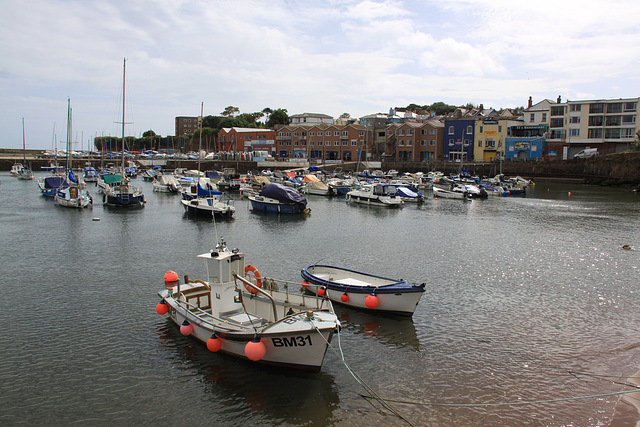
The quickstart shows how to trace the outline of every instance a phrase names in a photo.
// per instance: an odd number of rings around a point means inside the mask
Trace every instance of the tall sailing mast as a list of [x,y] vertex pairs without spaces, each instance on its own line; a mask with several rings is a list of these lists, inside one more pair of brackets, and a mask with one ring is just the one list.
[[122,161],[122,180],[124,180],[126,176],[125,171],[125,157],[124,153],[125,149],[125,99],[126,65],[126,58],[124,58],[123,65],[123,91],[122,120],[122,157],[121,155]]

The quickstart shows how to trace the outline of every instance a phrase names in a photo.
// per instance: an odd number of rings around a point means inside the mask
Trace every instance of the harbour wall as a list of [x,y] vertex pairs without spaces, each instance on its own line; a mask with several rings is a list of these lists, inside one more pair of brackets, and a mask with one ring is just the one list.
[[[527,178],[544,178],[578,180],[588,184],[619,186],[640,186],[640,152],[625,152],[591,157],[586,159],[543,161],[488,162],[466,162],[462,166],[480,176],[494,176],[501,172],[508,176],[521,176]],[[309,163],[301,162],[269,161],[265,162],[222,160],[200,161],[201,170],[222,170],[230,168],[241,174],[249,171],[302,169],[307,168]],[[382,162],[383,171],[395,170],[402,172],[419,172],[440,171],[446,174],[459,171],[460,163],[438,161],[430,162]],[[163,169],[172,170],[176,168],[198,169],[198,162],[194,160],[152,160],[138,163],[141,168],[159,164]],[[0,171],[9,171],[15,162],[22,162],[23,155],[21,150],[0,149]],[[327,170],[363,171],[363,165],[355,162],[325,164],[311,163]],[[41,150],[27,152],[26,159],[34,171],[39,171],[42,166],[47,166],[51,160],[37,157]],[[74,168],[91,165],[97,168],[108,163],[117,163],[117,160],[85,159],[73,159]],[[58,164],[64,164],[64,160],[60,158]]]

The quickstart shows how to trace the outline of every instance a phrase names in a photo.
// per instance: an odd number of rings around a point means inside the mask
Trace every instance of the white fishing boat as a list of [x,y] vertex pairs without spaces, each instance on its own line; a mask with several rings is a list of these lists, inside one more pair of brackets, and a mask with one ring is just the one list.
[[326,265],[309,265],[300,272],[308,290],[318,295],[348,306],[373,311],[399,314],[411,316],[425,290],[425,284],[416,284],[401,280],[387,278],[344,268]]
[[[179,327],[182,334],[193,337],[205,344],[210,351],[224,353],[263,364],[309,371],[319,371],[334,333],[338,331],[340,325],[330,300],[291,292],[286,284],[283,290],[276,290],[271,279],[262,278],[255,267],[245,264],[245,254],[236,249],[230,251],[222,238],[214,250],[197,256],[206,262],[208,281],[185,279],[183,284],[178,279],[178,275],[171,270],[165,274],[165,289],[158,293],[162,301],[155,308],[160,315],[168,314]],[[252,276],[254,280],[248,280],[246,276]]]
[[383,183],[376,183],[372,184],[365,184],[360,187],[362,188],[355,189],[347,193],[346,200],[351,202],[363,204],[370,206],[391,207],[401,207],[403,203],[402,199],[397,196],[397,190],[395,186]]

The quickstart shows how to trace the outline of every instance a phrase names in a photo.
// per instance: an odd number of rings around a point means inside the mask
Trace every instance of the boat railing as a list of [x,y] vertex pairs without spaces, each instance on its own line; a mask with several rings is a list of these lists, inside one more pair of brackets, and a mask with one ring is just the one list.
[[188,320],[189,315],[192,315],[213,328],[214,326],[219,328],[224,324],[231,325],[235,328],[239,327],[247,329],[251,328],[238,322],[234,322],[214,316],[210,313],[202,309],[196,305],[187,301],[185,295],[181,293],[179,294],[185,298],[185,300],[175,299],[176,303],[184,308],[186,312],[185,317]]
[[[271,301],[272,309],[273,309],[274,321],[278,321],[277,308],[276,303],[274,299],[271,295],[241,276],[234,272],[233,275],[234,278],[241,281],[248,287],[256,291],[266,297]],[[239,294],[242,295],[242,293]]]

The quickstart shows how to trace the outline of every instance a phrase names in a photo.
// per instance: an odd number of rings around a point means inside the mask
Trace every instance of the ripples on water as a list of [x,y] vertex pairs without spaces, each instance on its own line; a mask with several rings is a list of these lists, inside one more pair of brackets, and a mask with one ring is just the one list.
[[[401,210],[384,210],[348,205],[341,199],[310,198],[311,215],[298,219],[250,213],[247,201],[237,199],[235,219],[216,222],[185,217],[176,196],[152,193],[150,183],[142,183],[149,201],[145,209],[126,211],[103,208],[99,203],[90,212],[62,209],[39,195],[36,183],[3,176],[0,188],[0,226],[3,284],[2,316],[5,326],[0,373],[3,400],[1,424],[77,424],[350,425],[374,424],[405,425],[368,396],[330,349],[320,374],[297,373],[268,368],[222,355],[211,355],[202,344],[181,336],[177,328],[154,311],[164,272],[170,269],[202,279],[206,269],[195,256],[214,247],[217,235],[243,250],[265,276],[300,282],[299,270],[310,263],[335,264],[427,284],[427,290],[412,319],[379,316],[336,306],[344,328],[333,346],[340,346],[348,363],[379,395],[392,400],[393,407],[414,425],[597,425],[635,423],[636,413],[616,395],[525,405],[508,404],[614,393],[628,389],[620,384],[639,369],[638,304],[640,199],[627,191],[574,185],[540,183],[525,197],[466,202],[430,199],[420,206],[407,205]],[[621,250],[623,244],[636,246],[631,251]]]

